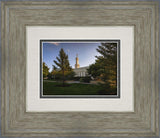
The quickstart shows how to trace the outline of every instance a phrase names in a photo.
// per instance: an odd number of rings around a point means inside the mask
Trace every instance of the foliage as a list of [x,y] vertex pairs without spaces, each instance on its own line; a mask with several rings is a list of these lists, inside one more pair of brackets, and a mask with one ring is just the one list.
[[[68,71],[72,69],[69,63],[68,56],[64,51],[62,47],[61,50],[59,52],[59,57],[56,57],[57,61],[55,59],[54,62],[61,70],[62,71]],[[55,65],[54,68],[57,68]]]
[[43,78],[46,78],[48,76],[49,72],[49,67],[45,64],[47,63],[43,62]]
[[104,67],[101,63],[100,65],[100,62],[96,62],[95,64],[91,64],[87,70],[89,75],[90,74],[93,78],[99,78],[104,79],[100,76],[104,73],[105,69]]
[[72,79],[75,81],[79,81],[81,77],[77,76]]
[[65,72],[65,76],[66,80],[73,80],[73,79],[75,75],[75,73],[72,69],[71,71],[67,71]]
[[102,75],[103,79],[103,80],[107,81],[109,80],[116,81],[117,79],[117,43],[101,43],[101,46],[98,46],[98,47],[97,51],[102,55],[100,56],[96,56],[97,60],[95,61],[98,62],[103,67],[104,71],[101,75]]
[[101,88],[98,92],[99,95],[116,95],[117,93],[117,89],[116,85],[112,86],[111,84],[110,86],[110,83],[106,81],[105,84],[103,84],[99,83],[99,87]]
[[64,51],[62,47],[61,50],[59,52],[59,57],[56,57],[57,61],[55,59],[54,62],[56,65],[57,66],[53,66],[53,70],[54,69],[52,73],[56,76],[54,77],[58,77],[59,80],[60,78],[63,82],[63,87],[64,85],[64,83],[67,77],[68,77],[68,78],[73,76],[73,74],[74,76],[73,71],[71,67],[68,59],[68,56]]
[[92,78],[88,76],[86,77],[81,77],[79,81],[81,82],[90,83],[91,79]]
[[85,82],[89,83],[91,81],[91,77],[89,76],[82,77],[76,76],[78,77],[74,77],[73,80],[76,81]]
[[83,82],[83,78],[80,78],[79,81],[82,82]]
[[52,75],[50,71],[47,76],[50,81],[52,79]]
[[108,93],[108,91],[111,91],[116,88],[117,76],[117,43],[101,43],[101,44],[96,50],[101,54],[100,56],[96,56],[96,62],[93,64],[89,66],[88,73],[89,74],[96,79],[99,79],[105,82],[105,86],[104,84],[103,87],[105,91],[105,93]]
[[[56,80],[63,80],[63,72],[62,71],[57,69],[55,70],[54,71],[54,67],[53,69],[50,74],[51,74],[51,79]],[[71,71],[64,71],[64,77],[65,75],[64,80],[73,80],[75,73],[72,69]]]

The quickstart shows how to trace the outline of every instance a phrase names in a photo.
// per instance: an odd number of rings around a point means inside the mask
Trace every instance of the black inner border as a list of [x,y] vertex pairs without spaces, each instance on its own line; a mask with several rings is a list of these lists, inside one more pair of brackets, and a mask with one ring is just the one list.
[[[40,41],[40,98],[120,98],[120,40],[113,40],[115,39],[111,40],[50,40],[52,39],[48,40],[43,39],[41,40]],[[117,46],[117,68],[118,66],[117,73],[117,95],[43,95],[43,74],[42,69],[43,63],[42,59],[43,61],[42,55],[43,57],[42,53],[43,47],[42,43],[45,42],[110,42],[119,44]]]

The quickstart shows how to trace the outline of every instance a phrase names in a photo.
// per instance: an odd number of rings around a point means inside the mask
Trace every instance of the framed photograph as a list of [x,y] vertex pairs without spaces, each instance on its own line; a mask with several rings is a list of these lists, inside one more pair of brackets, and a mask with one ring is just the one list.
[[1,93],[2,97],[1,108],[2,113],[1,122],[1,131],[3,136],[26,137],[34,136],[41,137],[104,137],[117,136],[121,137],[126,136],[159,136],[159,88],[158,77],[159,73],[158,69],[159,61],[159,15],[158,6],[159,2],[143,1],[85,1],[81,2],[67,1],[13,1],[1,1],[2,28],[1,31],[2,40],[1,45]]
[[60,40],[40,40],[40,88],[40,94],[41,98],[63,98],[72,98],[70,97],[77,98],[105,98],[109,97],[116,98],[120,97],[120,40]]

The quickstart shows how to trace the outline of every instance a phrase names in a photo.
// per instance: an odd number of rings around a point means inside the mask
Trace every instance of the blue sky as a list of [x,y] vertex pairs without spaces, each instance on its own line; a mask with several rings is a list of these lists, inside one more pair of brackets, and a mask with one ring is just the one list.
[[96,48],[100,45],[102,45],[98,42],[53,42],[49,41],[51,42],[43,42],[43,62],[45,62],[50,69],[51,72],[52,68],[52,65],[55,65],[53,61],[54,60],[56,60],[56,58],[59,54],[60,49],[63,48],[66,54],[68,55],[70,64],[72,67],[73,68],[74,68],[76,60],[75,61],[76,55],[77,53],[78,55],[80,67],[88,66],[93,63],[94,63],[96,58],[95,57],[96,55],[100,55],[96,50]]

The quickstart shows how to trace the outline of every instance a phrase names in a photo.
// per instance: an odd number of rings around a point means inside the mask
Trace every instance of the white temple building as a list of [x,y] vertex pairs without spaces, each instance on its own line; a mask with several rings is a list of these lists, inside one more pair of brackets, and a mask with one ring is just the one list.
[[75,72],[75,77],[84,77],[88,75],[87,70],[89,67],[89,66],[84,67],[80,67],[79,62],[78,53],[76,56],[76,60],[75,69],[72,70]]

